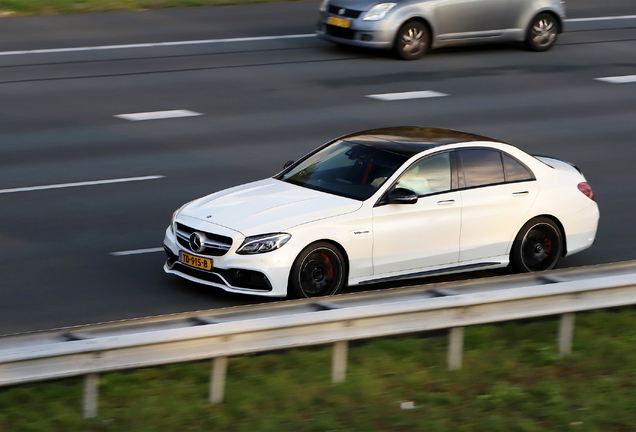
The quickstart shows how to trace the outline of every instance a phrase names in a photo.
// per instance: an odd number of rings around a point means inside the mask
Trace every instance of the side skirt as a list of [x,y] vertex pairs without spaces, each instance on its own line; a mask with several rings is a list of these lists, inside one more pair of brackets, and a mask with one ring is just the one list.
[[450,267],[442,269],[426,271],[402,275],[388,277],[363,281],[358,283],[358,285],[363,285],[375,283],[408,279],[412,279],[422,277],[460,272],[472,270],[487,267],[499,267],[506,266],[501,262],[486,262],[484,263],[480,263]]

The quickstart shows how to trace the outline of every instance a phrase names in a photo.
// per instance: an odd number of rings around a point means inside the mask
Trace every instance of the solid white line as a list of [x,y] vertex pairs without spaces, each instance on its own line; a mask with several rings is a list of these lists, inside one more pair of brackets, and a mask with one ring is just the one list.
[[187,110],[168,110],[166,111],[160,111],[148,112],[114,115],[115,117],[131,121],[137,121],[150,120],[161,119],[176,118],[185,117],[200,116],[204,114]]
[[[317,36],[313,34],[300,34],[271,36],[251,37],[218,39],[196,40],[166,42],[130,44],[93,46],[46,49],[8,51],[0,52],[0,56],[39,54],[62,53],[87,51],[110,50],[160,47],[207,44],[262,41],[292,39],[309,38]],[[621,20],[630,19],[636,19],[636,15],[629,15],[627,16],[612,16],[570,19],[565,20],[566,23],[582,22]]]
[[136,177],[115,179],[94,181],[90,181],[73,183],[57,184],[40,186],[5,189],[0,190],[0,194],[34,191],[43,190],[65,188],[96,185],[109,184],[128,182],[149,180],[160,179],[166,176],[157,175],[153,176]]
[[138,254],[153,253],[165,251],[163,247],[159,247],[157,248],[152,248],[133,250],[114,252],[110,253],[110,255],[117,256],[135,255]]
[[631,83],[636,82],[636,75],[631,75],[627,76],[617,76],[613,77],[595,78],[595,80],[615,84],[627,83]]
[[51,49],[43,49],[16,51],[8,51],[0,52],[0,56],[22,55],[29,54],[38,54],[61,53],[86,51],[109,50],[126,49],[143,48],[175,46],[223,43],[265,41],[271,40],[294,39],[315,37],[315,34],[297,34],[295,35],[265,36],[261,37],[250,37],[238,38],[218,39],[198,40],[167,42],[131,44],[114,45],[98,46],[78,47]]
[[379,94],[367,95],[366,97],[379,100],[386,101],[405,100],[410,99],[429,98],[449,96],[448,94],[428,90],[426,91],[417,91],[409,92],[393,93]]
[[636,19],[636,15],[629,15],[625,16],[612,16],[598,17],[586,18],[570,19],[566,19],[565,21],[566,23],[581,22],[605,21],[617,20],[632,19]]

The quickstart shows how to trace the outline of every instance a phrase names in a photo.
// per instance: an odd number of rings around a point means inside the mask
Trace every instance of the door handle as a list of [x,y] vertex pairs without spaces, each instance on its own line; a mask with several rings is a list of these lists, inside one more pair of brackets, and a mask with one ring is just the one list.
[[529,191],[520,191],[518,192],[514,192],[512,195],[515,197],[517,197],[529,195]]
[[455,200],[453,199],[449,199],[451,200],[446,200],[438,201],[437,204],[440,205],[449,205],[455,203]]

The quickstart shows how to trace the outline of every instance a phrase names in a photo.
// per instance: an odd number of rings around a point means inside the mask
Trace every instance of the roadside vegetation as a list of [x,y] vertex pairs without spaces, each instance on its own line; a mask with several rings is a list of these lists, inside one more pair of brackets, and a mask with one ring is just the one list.
[[282,0],[0,0],[0,17],[28,15],[46,15],[80,13],[116,11],[128,11],[153,9],[222,5],[230,5],[256,3],[273,2]]
[[[386,338],[355,344],[350,348],[346,383],[330,384],[331,347],[321,347],[236,357],[229,359],[225,404],[210,406],[207,402],[210,368],[208,361],[105,374],[100,377],[99,417],[84,421],[81,416],[82,380],[78,378],[0,389],[0,431],[341,431],[467,431],[471,432],[552,431],[634,431],[636,417],[636,310],[626,309],[619,311],[600,311],[576,315],[574,354],[566,358],[559,357],[556,346],[557,320],[472,327],[466,329],[464,368],[460,371],[446,371],[446,338]],[[412,402],[413,409],[401,409],[402,402]]]

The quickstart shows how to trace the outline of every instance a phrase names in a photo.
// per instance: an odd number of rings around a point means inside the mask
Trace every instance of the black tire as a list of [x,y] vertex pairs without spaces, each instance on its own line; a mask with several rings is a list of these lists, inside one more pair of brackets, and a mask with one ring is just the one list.
[[289,292],[299,298],[304,298],[328,296],[337,294],[344,286],[347,279],[345,259],[339,250],[333,245],[327,242],[322,241],[311,244],[307,247],[299,254],[294,263],[291,270],[289,284]]
[[510,256],[511,260],[511,266],[516,270],[523,273],[528,272],[549,270],[554,268],[562,254],[563,248],[563,235],[561,231],[554,221],[546,217],[539,217],[531,220],[524,225],[517,235],[513,244]]
[[408,21],[401,27],[396,36],[394,43],[394,49],[397,56],[404,60],[415,60],[421,58],[428,50],[431,38],[429,30],[424,24],[418,21]]
[[526,34],[526,46],[532,51],[541,52],[546,51],[552,48],[556,42],[559,31],[560,25],[556,17],[550,13],[541,13],[532,20]]

